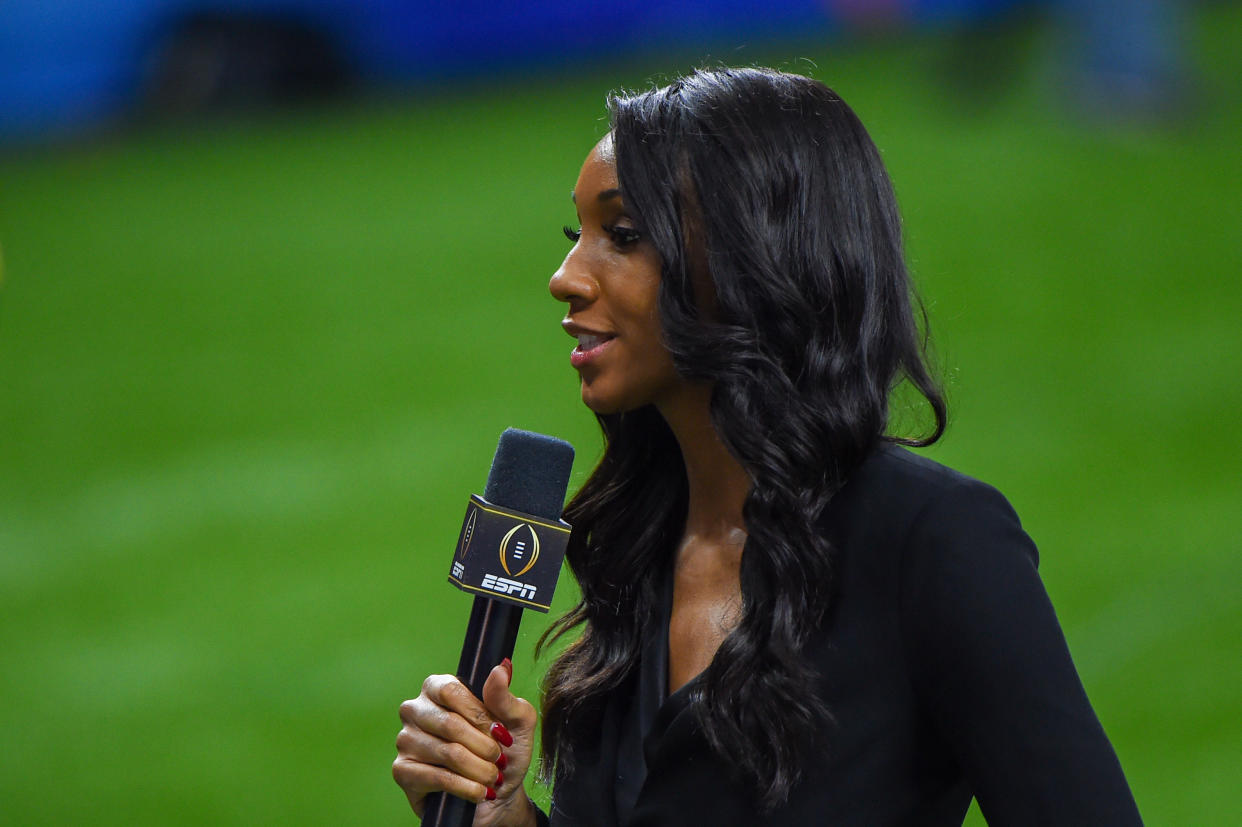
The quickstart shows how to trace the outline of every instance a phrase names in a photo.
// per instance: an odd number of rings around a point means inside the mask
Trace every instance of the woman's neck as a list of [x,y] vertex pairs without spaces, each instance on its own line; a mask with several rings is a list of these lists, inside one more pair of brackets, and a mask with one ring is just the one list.
[[742,509],[752,482],[736,458],[726,449],[710,419],[710,388],[690,385],[679,389],[674,401],[658,406],[678,441],[685,464],[688,492],[686,526],[676,549],[673,570],[673,599],[668,634],[668,692],[674,692],[709,666],[721,644],[742,618],[740,573],[746,535]]
[[703,385],[687,386],[674,398],[658,406],[679,444],[685,467],[688,490],[688,500],[685,538],[697,538],[702,541],[733,544],[745,537],[743,506],[751,486],[749,475],[724,445],[711,420],[710,411],[710,387]]

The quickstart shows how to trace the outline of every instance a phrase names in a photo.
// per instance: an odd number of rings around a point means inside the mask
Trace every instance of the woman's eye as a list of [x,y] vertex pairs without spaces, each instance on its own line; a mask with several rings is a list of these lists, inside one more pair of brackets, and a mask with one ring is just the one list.
[[575,230],[566,224],[563,228],[564,235],[572,242],[576,243],[580,240],[581,234],[581,230],[579,229]]
[[625,247],[633,244],[640,240],[642,235],[639,231],[633,228],[613,225],[606,225],[602,227],[614,243],[619,247]]

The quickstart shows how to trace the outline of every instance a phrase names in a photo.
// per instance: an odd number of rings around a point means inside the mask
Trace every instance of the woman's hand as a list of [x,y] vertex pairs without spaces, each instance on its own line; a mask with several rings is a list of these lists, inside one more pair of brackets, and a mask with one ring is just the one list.
[[474,822],[475,827],[524,827],[535,824],[534,807],[524,791],[523,783],[532,755],[536,714],[532,704],[511,694],[512,663],[507,659],[491,671],[484,685],[482,703],[453,675],[432,675],[425,680],[419,697],[402,703],[399,714],[404,725],[396,741],[398,755],[393,764],[393,776],[417,814],[422,817],[427,793],[443,791],[478,804]]

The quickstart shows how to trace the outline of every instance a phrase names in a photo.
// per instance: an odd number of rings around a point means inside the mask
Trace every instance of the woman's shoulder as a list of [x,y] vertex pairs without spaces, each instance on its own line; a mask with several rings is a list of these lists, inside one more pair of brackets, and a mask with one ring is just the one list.
[[1000,493],[991,485],[894,443],[881,442],[863,461],[850,477],[842,492],[871,499],[877,498],[892,506],[895,511],[919,511],[935,504],[960,498],[1001,497]]
[[1021,524],[1009,501],[992,485],[895,444],[883,442],[862,462],[830,504],[825,516],[832,531],[843,540],[865,541],[868,546],[903,547],[918,541],[950,541],[963,535],[974,535],[987,528],[1004,533],[1021,532]]

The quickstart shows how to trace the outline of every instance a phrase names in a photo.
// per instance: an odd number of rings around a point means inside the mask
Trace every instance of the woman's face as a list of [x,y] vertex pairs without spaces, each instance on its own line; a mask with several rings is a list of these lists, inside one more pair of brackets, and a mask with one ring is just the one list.
[[611,137],[606,135],[585,159],[573,193],[581,230],[570,233],[574,245],[548,285],[553,296],[569,305],[562,327],[579,342],[571,354],[570,363],[580,372],[582,401],[596,413],[609,414],[632,410],[651,403],[659,406],[684,385],[662,340],[657,301],[661,277],[661,258],[627,211],[618,183]]

